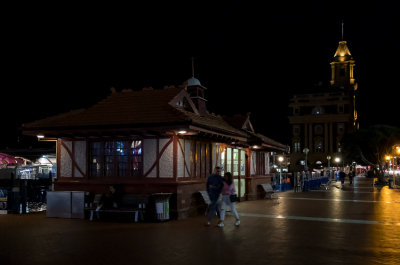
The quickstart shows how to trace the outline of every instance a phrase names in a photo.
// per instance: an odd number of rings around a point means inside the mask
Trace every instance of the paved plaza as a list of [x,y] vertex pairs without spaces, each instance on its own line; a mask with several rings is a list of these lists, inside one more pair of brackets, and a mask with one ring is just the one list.
[[46,218],[44,212],[26,215],[0,215],[0,265],[20,265],[107,264],[172,264],[176,265],[215,264],[361,264],[400,264],[400,194],[398,190],[372,186],[372,179],[357,177],[351,187],[347,181],[342,189],[340,182],[333,182],[328,190],[323,190],[295,193],[291,191],[279,193],[277,199],[240,202],[237,207],[241,218],[241,227],[234,227],[234,216],[228,216],[224,228],[215,227],[217,219],[211,227],[204,226],[206,218],[201,216],[184,220],[159,223],[136,223],[90,222],[90,220]]

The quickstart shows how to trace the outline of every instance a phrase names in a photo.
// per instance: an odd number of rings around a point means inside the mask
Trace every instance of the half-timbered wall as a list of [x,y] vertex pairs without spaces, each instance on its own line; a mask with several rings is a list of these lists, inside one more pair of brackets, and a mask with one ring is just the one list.
[[150,178],[154,178],[157,177],[157,167],[153,166],[156,162],[157,161],[158,149],[158,139],[144,139],[143,148],[143,172],[148,175],[146,177]]
[[170,138],[166,138],[168,139],[159,139],[159,150],[164,150],[164,151],[161,155],[159,163],[159,174],[160,178],[172,178],[174,177],[173,170],[173,156],[174,158],[173,149],[173,143]]
[[72,177],[72,158],[70,154],[70,153],[72,149],[72,141],[68,141],[60,140],[61,145],[60,146],[60,157],[61,161],[60,166],[60,174],[58,174],[58,176],[63,177]]
[[86,141],[77,141],[61,140],[61,138],[58,142],[59,147],[60,159],[60,166],[59,177],[73,177],[82,178],[86,176],[87,158],[86,145]]
[[269,153],[253,151],[251,151],[250,160],[250,175],[268,175],[270,172],[270,160]]

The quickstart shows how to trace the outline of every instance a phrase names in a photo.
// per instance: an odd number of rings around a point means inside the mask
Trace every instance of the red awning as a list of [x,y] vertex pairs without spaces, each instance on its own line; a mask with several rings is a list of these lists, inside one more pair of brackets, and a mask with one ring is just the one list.
[[7,164],[24,164],[24,163],[23,159],[14,157],[14,156],[2,153],[0,153],[0,165]]

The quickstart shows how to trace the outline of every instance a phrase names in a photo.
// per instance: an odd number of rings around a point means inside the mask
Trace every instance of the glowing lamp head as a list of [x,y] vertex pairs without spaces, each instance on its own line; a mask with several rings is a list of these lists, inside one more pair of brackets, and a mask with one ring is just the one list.
[[283,162],[284,158],[283,156],[279,156],[278,159],[279,162]]
[[45,136],[42,134],[38,134],[37,137],[39,139],[43,139]]
[[178,134],[185,134],[188,132],[185,130],[182,130],[178,131]]
[[395,149],[396,153],[399,154],[400,154],[400,146],[396,146]]
[[340,158],[338,157],[336,157],[335,160],[336,163],[339,163],[340,162]]

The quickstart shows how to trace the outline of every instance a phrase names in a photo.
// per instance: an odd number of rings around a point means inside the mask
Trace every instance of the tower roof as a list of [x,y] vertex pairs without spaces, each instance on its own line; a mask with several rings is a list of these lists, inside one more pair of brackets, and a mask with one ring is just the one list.
[[207,89],[206,87],[202,86],[199,80],[200,79],[194,78],[196,77],[192,77],[188,79],[184,84],[189,87],[190,86],[198,86],[202,88]]
[[192,77],[187,80],[187,85],[190,86],[201,86],[201,85],[200,81],[196,78],[194,77]]
[[340,40],[339,45],[334,56],[334,57],[336,61],[340,61],[351,60],[352,58],[351,54],[348,48],[347,43],[346,41],[341,41]]

